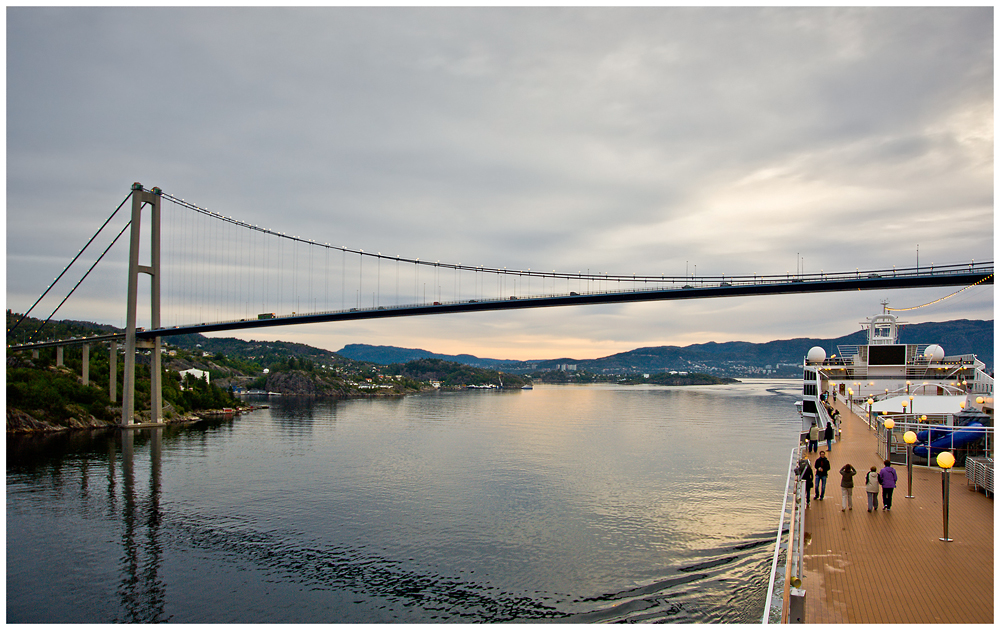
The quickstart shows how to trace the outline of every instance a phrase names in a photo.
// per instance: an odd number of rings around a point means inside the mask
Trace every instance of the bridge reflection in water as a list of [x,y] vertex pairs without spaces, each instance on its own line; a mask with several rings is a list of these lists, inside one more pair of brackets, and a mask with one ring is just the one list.
[[[8,506],[8,562],[7,583],[18,587],[8,591],[8,623],[67,623],[94,622],[94,610],[100,610],[106,623],[155,623],[169,621],[166,586],[163,579],[162,457],[163,429],[68,432],[36,436],[7,436]],[[53,570],[65,574],[56,585],[45,579]],[[53,596],[52,588],[73,591],[68,596]],[[66,605],[77,598],[85,599],[85,605]],[[136,462],[136,448],[145,453]],[[25,557],[25,543],[31,551]],[[45,532],[40,542],[37,534]]]
[[[160,576],[163,550],[160,541],[160,532],[163,516],[161,505],[161,468],[163,429],[149,429],[149,466],[148,491],[144,496],[138,491],[135,469],[135,446],[136,430],[119,431],[121,454],[120,460],[122,489],[121,520],[122,524],[121,541],[122,555],[119,563],[121,575],[117,590],[124,618],[115,621],[127,623],[155,623],[169,621],[165,611],[166,595],[165,586]],[[115,501],[115,442],[110,442],[108,488],[109,502]]]

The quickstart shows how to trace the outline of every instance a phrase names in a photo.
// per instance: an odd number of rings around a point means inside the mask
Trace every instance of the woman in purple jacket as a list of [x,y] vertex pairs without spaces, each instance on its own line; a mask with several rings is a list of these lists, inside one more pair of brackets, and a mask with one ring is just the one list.
[[890,460],[884,460],[884,468],[878,473],[879,483],[882,487],[883,510],[887,511],[891,510],[893,491],[897,482],[897,472],[892,468]]

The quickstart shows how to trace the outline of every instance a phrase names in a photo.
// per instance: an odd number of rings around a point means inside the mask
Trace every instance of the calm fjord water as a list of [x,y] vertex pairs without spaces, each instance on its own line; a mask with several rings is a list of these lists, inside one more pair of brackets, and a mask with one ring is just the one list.
[[793,405],[798,381],[750,381],[737,385],[700,387],[540,386],[530,391],[436,393],[389,400],[321,401],[272,397],[270,407],[229,422],[120,433],[7,440],[7,622],[236,622],[240,623],[590,621],[758,622],[761,617],[789,454],[796,441],[798,421]]

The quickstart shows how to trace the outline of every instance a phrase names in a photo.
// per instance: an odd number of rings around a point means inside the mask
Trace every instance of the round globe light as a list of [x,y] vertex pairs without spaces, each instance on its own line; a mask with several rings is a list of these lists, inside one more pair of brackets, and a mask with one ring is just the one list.
[[916,433],[912,431],[908,431],[903,434],[903,439],[906,444],[912,444],[916,443],[917,439]]
[[981,405],[982,404],[984,403],[984,398],[981,396],[980,396],[976,398],[976,403]]
[[885,420],[884,424],[885,428],[890,430],[894,428],[895,424],[894,420],[890,419],[886,420]]
[[941,468],[945,469],[949,469],[954,466],[955,462],[955,458],[953,454],[949,452],[941,452],[936,458],[937,465]]

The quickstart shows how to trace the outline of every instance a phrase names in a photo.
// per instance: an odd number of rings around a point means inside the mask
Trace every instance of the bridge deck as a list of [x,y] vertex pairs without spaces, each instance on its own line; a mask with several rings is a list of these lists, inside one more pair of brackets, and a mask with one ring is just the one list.
[[[137,331],[136,338],[143,339],[188,334],[251,329],[314,323],[506,310],[639,302],[850,291],[993,284],[993,262],[981,262],[970,265],[957,265],[928,269],[902,269],[813,274],[804,277],[756,276],[752,278],[737,276],[705,282],[704,278],[692,279],[681,287],[670,286],[617,291],[573,292],[564,294],[467,299],[439,302],[402,305],[378,305],[328,312],[280,314],[265,318],[243,319],[200,323]],[[95,338],[8,345],[8,351],[31,350],[47,347],[88,344],[120,337],[120,335],[105,335]]]
[[[993,500],[967,486],[963,470],[951,471],[949,536],[954,542],[940,542],[943,532],[941,471],[914,467],[912,499],[906,499],[906,466],[895,466],[899,479],[890,512],[879,508],[878,513],[868,513],[863,474],[874,465],[883,468],[876,452],[876,436],[865,423],[840,403],[843,437],[828,454],[832,468],[824,501],[813,500],[806,513],[806,535],[809,539],[804,556],[804,587],[806,591],[806,622],[817,623],[992,623],[994,618],[994,563]],[[842,513],[839,468],[849,461],[858,470],[853,493],[854,509]]]

